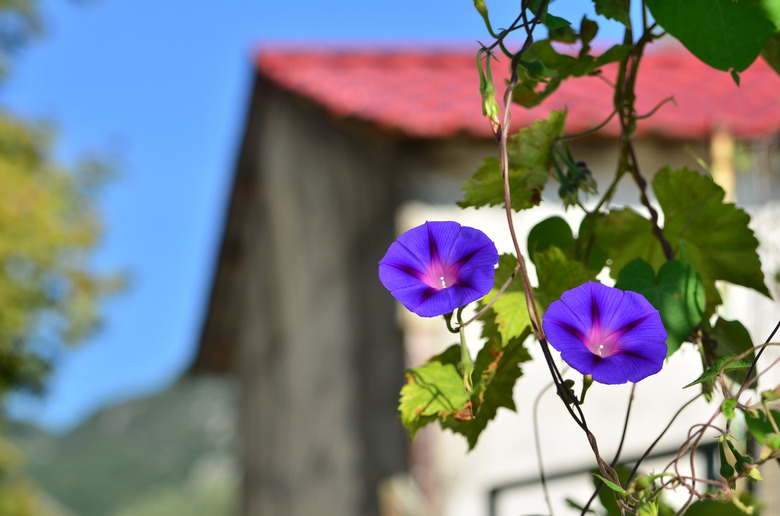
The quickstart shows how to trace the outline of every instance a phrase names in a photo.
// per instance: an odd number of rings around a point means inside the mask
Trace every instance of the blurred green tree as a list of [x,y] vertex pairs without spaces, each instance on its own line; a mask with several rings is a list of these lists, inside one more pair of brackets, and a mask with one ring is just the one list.
[[[26,122],[10,113],[0,111],[0,407],[8,392],[15,390],[41,391],[50,366],[47,356],[50,350],[77,343],[96,327],[98,320],[97,307],[100,297],[120,286],[120,277],[96,273],[90,259],[102,233],[102,227],[96,211],[96,194],[107,173],[105,162],[98,159],[86,159],[69,169],[56,165],[52,157],[51,130],[44,125]],[[22,473],[22,455],[7,441],[0,436],[0,516],[60,516],[66,514]],[[16,52],[41,30],[38,0],[0,0],[0,81],[6,77]]]
[[12,388],[39,390],[49,365],[41,353],[46,345],[73,344],[83,339],[97,323],[96,304],[101,295],[115,289],[119,283],[117,277],[101,275],[93,271],[89,258],[101,235],[101,224],[95,210],[95,194],[106,173],[106,168],[99,160],[86,160],[71,170],[65,170],[51,162],[49,131],[0,112],[0,397]]

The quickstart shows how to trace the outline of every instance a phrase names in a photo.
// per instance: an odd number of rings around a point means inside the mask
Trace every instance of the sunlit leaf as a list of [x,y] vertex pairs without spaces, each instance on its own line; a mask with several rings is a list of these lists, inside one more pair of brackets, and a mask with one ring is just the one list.
[[682,257],[693,266],[700,275],[705,288],[709,308],[720,304],[721,300],[715,285],[715,280],[723,280],[750,288],[769,296],[757,252],[758,242],[749,226],[750,217],[746,212],[733,204],[724,202],[725,192],[709,177],[685,168],[677,170],[666,167],[658,172],[651,183],[665,218],[663,234],[676,251],[676,256]]
[[[551,146],[554,138],[563,135],[565,112],[552,111],[548,119],[535,122],[532,126],[521,129],[518,133],[510,137],[508,143],[508,177],[512,209],[518,211],[538,205],[541,201],[541,196],[549,176]],[[483,165],[472,177],[467,179],[463,189],[464,195],[463,201],[456,203],[462,207],[475,207],[504,205],[504,182],[497,158],[484,159]]]
[[478,354],[475,361],[474,390],[471,399],[472,418],[454,417],[442,421],[442,427],[464,435],[467,439],[470,450],[474,448],[482,432],[496,415],[499,408],[505,408],[513,411],[516,410],[513,398],[513,392],[515,384],[522,374],[519,364],[532,358],[522,344],[529,332],[523,336],[512,340],[505,346],[498,346],[493,343],[488,342]]
[[613,491],[622,494],[628,494],[626,490],[617,484],[606,478],[598,474],[594,474],[594,476],[604,483],[608,487]]
[[399,408],[402,423],[409,431],[412,439],[420,428],[436,419],[446,419],[464,411],[469,398],[464,388],[463,380],[455,365],[432,360],[425,365],[408,370],[406,375],[407,384],[402,387]]
[[[496,301],[487,315],[487,319],[493,322],[502,342],[505,343],[524,334],[530,326],[530,321],[521,278],[516,277]],[[494,280],[494,287],[483,299],[480,306],[490,301],[497,295],[498,291],[511,275],[517,264],[517,259],[512,254],[505,254],[500,256]]]

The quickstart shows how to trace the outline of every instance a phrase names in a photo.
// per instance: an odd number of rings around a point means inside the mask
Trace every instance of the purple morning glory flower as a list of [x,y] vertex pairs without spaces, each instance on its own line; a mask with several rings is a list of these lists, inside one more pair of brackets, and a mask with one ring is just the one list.
[[543,328],[551,345],[560,352],[563,360],[573,368],[583,374],[590,374],[596,382],[608,384],[620,384],[628,382],[637,382],[660,371],[667,353],[666,339],[667,335],[658,311],[639,293],[624,291],[593,282],[589,282],[563,293],[560,300],[553,302],[543,316]]
[[448,313],[482,297],[493,288],[494,267],[498,260],[498,253],[494,244],[482,231],[450,221],[436,221],[423,224],[404,233],[391,245],[379,264],[379,279],[398,301],[411,311],[423,317],[432,317]]

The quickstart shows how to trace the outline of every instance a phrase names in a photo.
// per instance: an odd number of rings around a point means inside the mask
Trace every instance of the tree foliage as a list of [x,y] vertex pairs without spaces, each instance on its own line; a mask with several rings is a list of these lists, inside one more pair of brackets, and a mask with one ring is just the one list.
[[5,390],[22,387],[40,388],[42,377],[48,366],[41,352],[47,345],[74,344],[83,339],[96,325],[98,318],[97,303],[100,296],[117,287],[118,278],[94,272],[89,255],[100,241],[101,225],[94,207],[94,194],[105,173],[99,162],[84,162],[73,170],[65,170],[53,164],[50,157],[49,134],[41,128],[27,124],[6,114],[0,116],[0,191],[5,193],[0,204],[0,387]]

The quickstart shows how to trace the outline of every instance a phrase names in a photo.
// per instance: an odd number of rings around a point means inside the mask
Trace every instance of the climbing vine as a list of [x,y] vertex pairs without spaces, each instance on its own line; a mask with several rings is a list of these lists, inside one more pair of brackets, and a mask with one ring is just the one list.
[[[505,29],[494,30],[485,0],[473,1],[492,41],[479,47],[476,58],[483,112],[498,142],[498,156],[488,158],[465,183],[460,208],[504,207],[514,252],[500,256],[488,235],[451,221],[426,223],[400,236],[379,264],[380,280],[405,307],[423,317],[442,316],[448,329],[460,337],[460,342],[408,371],[400,400],[401,419],[413,438],[418,429],[436,421],[444,428],[463,435],[472,449],[500,406],[514,410],[513,389],[522,372],[519,364],[531,360],[529,346],[540,346],[555,389],[577,427],[585,434],[595,461],[593,496],[578,508],[583,515],[594,511],[593,502],[598,496],[604,515],[729,514],[736,508],[747,513],[757,508],[737,483],[761,481],[758,465],[780,460],[780,413],[769,405],[780,398],[780,386],[757,391],[759,376],[777,364],[760,360],[776,332],[756,346],[742,323],[717,315],[723,302],[718,282],[731,282],[769,297],[748,213],[724,200],[725,194],[705,170],[665,167],[653,173],[650,182],[635,151],[634,134],[644,119],[652,116],[669,98],[645,114],[636,111],[636,84],[646,46],[661,38],[676,38],[705,64],[728,73],[738,85],[743,71],[761,56],[780,71],[780,1],[749,2],[728,0],[642,1],[640,21],[631,18],[630,0],[593,0],[597,14],[624,25],[623,41],[604,50],[593,47],[599,24],[583,15],[578,25],[554,14],[547,0],[524,0],[517,18]],[[669,357],[685,345],[698,349],[703,369],[693,373],[679,397],[680,413],[696,398],[705,397],[713,406],[711,418],[694,426],[664,471],[646,474],[641,466],[663,434],[656,437],[640,460],[631,465],[603,457],[587,419],[584,395],[593,382],[608,384],[635,383],[660,371]],[[566,134],[566,111],[556,111],[513,134],[510,130],[513,110],[536,106],[552,95],[563,82],[581,76],[601,76],[614,89],[612,108],[589,133],[595,133],[615,118],[620,125],[619,148],[613,181],[599,190],[587,164],[577,159],[568,143],[579,136]],[[553,182],[564,208],[582,210],[582,224],[574,229],[561,217],[548,218],[531,229],[524,253],[515,231],[513,214],[539,206],[544,188]],[[721,462],[717,480],[682,472],[681,463],[692,461],[704,439],[716,439]],[[613,202],[620,181],[634,181],[643,213]],[[474,359],[463,329],[478,321],[482,324],[481,346]],[[683,487],[689,496],[683,505],[674,509],[663,500],[664,489]],[[732,423],[743,420],[749,437],[757,442],[761,451],[754,455]],[[506,67],[509,79],[503,85],[492,77],[495,67]],[[463,307],[476,301],[476,315],[464,322]],[[604,66],[617,66],[617,75],[607,77]],[[536,285],[529,279],[528,266],[536,268]],[[597,281],[607,270],[609,286]],[[544,28],[548,38],[537,37]]]

